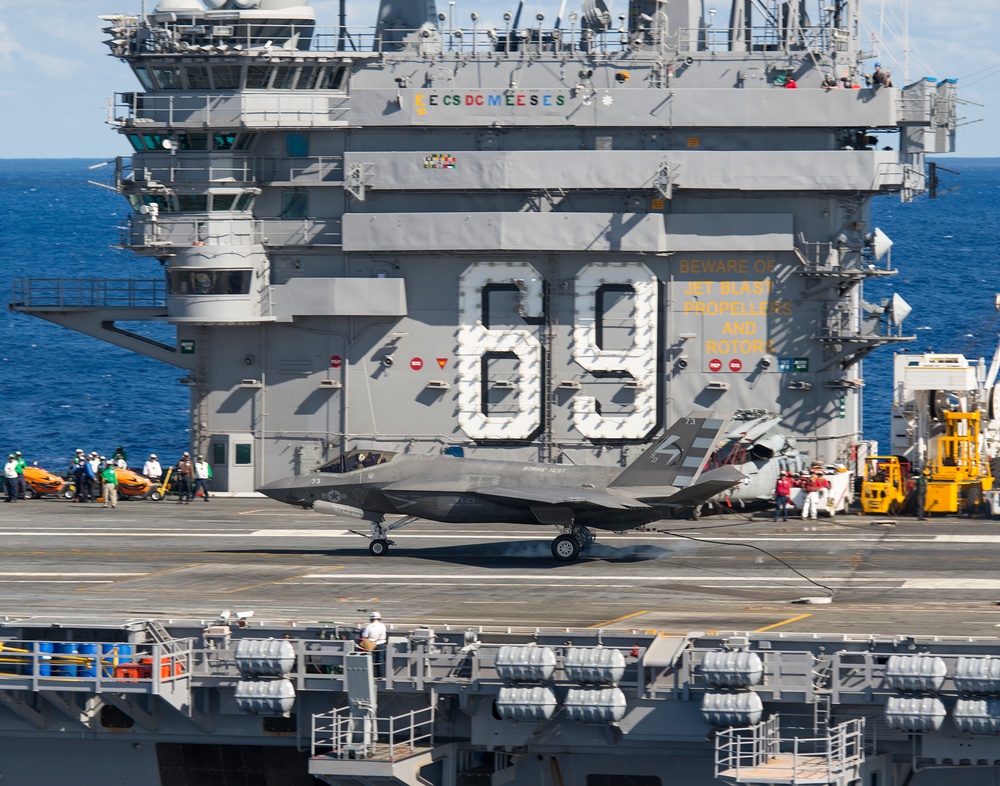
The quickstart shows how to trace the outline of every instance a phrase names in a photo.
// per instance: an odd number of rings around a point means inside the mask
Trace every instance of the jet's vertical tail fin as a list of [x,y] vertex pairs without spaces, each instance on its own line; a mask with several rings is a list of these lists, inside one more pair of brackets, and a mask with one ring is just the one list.
[[610,487],[651,486],[669,486],[684,488],[694,483],[702,472],[707,458],[713,450],[729,423],[730,417],[707,411],[694,411],[679,419],[635,461],[627,467],[610,483]]

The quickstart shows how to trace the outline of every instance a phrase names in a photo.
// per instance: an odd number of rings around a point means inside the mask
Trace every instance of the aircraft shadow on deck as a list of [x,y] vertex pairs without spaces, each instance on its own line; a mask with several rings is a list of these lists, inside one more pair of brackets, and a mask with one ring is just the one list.
[[[454,545],[437,547],[407,547],[405,540],[399,540],[386,557],[371,558],[390,571],[394,561],[402,558],[457,563],[474,563],[482,567],[501,569],[508,567],[511,561],[516,561],[519,567],[535,567],[539,568],[568,567],[576,564],[597,561],[632,563],[663,559],[675,555],[672,550],[649,544],[634,544],[618,547],[598,542],[587,548],[576,562],[559,562],[552,556],[549,541],[511,541]],[[272,549],[268,548],[240,549],[214,549],[205,552],[220,554],[243,554],[264,553],[275,555],[369,557],[367,547],[362,543],[360,547],[352,546],[333,548]]]

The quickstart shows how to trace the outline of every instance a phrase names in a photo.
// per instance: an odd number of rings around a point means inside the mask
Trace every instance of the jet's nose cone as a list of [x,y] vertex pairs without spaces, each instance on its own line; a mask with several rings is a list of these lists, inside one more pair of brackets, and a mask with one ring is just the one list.
[[277,480],[267,483],[257,488],[256,491],[265,495],[270,498],[280,502],[300,506],[304,505],[304,500],[299,493],[295,492],[295,477]]

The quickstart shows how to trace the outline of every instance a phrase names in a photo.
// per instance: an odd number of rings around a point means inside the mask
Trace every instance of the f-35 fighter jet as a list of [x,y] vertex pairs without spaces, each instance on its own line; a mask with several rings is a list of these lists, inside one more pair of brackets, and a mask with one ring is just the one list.
[[[312,472],[265,484],[257,490],[278,501],[321,512],[365,520],[371,525],[367,537],[371,554],[381,557],[394,543],[387,534],[420,518],[449,523],[507,523],[552,525],[561,531],[552,543],[552,555],[559,561],[572,561],[595,540],[594,528],[623,532],[668,517],[676,509],[697,506],[743,480],[745,476],[730,465],[703,472],[706,462],[730,420],[713,412],[694,412],[678,420],[634,462],[623,470],[603,467],[407,455],[384,451],[352,450]],[[385,525],[385,514],[402,514],[403,518]]]

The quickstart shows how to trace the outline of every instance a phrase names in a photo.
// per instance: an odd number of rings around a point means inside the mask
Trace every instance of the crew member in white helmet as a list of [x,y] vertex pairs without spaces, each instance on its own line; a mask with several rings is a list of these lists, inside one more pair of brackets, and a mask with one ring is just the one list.
[[142,474],[155,483],[159,483],[162,477],[162,468],[155,453],[150,455],[149,458],[144,464]]
[[383,678],[385,674],[385,661],[387,637],[387,630],[381,619],[381,614],[377,611],[371,611],[369,622],[362,631],[361,638],[371,640],[376,645],[372,651],[374,672],[375,678]]

